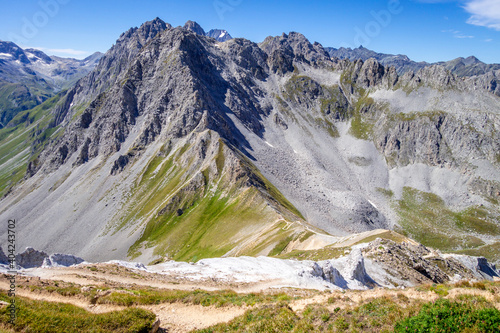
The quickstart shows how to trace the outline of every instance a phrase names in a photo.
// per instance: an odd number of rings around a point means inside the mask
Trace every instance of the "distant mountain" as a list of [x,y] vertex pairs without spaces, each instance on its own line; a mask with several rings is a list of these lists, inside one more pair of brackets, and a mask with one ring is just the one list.
[[213,29],[208,32],[205,32],[203,28],[197,23],[193,21],[187,21],[184,26],[185,29],[192,31],[199,35],[211,37],[215,39],[220,42],[224,42],[233,38],[231,36],[226,30],[217,29]]
[[214,38],[219,41],[222,42],[232,39],[232,36],[225,30],[217,29],[213,29],[206,33],[206,36]]
[[500,64],[487,64],[481,61],[473,56],[471,56],[466,58],[460,57],[450,61],[444,62],[439,62],[435,64],[441,65],[456,75],[465,77],[472,76],[483,75],[493,71],[500,70]]
[[24,50],[13,42],[0,41],[0,128],[4,127],[18,112],[32,108],[53,96],[59,91],[69,87],[92,70],[104,54],[97,52],[82,60],[49,56],[40,50],[32,49]]
[[485,64],[475,57],[471,56],[467,58],[460,57],[446,62],[426,63],[428,62],[416,62],[412,60],[405,55],[397,54],[399,55],[378,53],[362,46],[354,49],[342,47],[338,49],[327,47],[325,49],[332,58],[344,59],[348,59],[352,61],[359,60],[365,61],[371,58],[375,59],[385,66],[394,66],[399,75],[409,71],[415,72],[425,67],[436,65],[440,65],[454,74],[458,76],[462,76],[467,77],[472,76],[483,75],[492,71],[500,70],[500,64]]

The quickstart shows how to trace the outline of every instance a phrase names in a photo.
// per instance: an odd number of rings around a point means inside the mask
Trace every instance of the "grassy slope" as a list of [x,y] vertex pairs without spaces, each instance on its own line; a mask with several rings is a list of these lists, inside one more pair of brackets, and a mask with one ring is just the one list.
[[13,83],[2,81],[0,81],[0,119],[4,123],[0,125],[0,129],[4,126],[20,112],[22,111],[31,109],[40,104],[40,102],[48,99],[54,95],[48,88],[49,87],[38,86],[34,83],[28,86],[20,83]]
[[480,238],[486,237],[500,237],[499,214],[487,210],[483,207],[471,207],[463,211],[457,212],[448,209],[440,197],[431,193],[422,192],[406,186],[403,191],[402,199],[395,204],[395,209],[399,216],[399,222],[403,233],[427,246],[450,252],[461,251],[472,254],[481,254],[494,261],[499,260],[499,251],[490,251],[499,248],[499,242],[487,246]]
[[64,93],[60,93],[46,101],[42,104],[32,109],[20,112],[11,120],[8,127],[0,129],[0,196],[2,196],[14,185],[24,177],[28,163],[36,157],[47,143],[59,135],[56,132],[59,128],[49,128],[49,125],[53,118],[51,110],[61,99]]
[[[202,162],[194,158],[199,147],[198,143],[191,143],[179,148],[175,151],[161,153],[152,159],[144,170],[136,186],[119,223],[114,226],[115,231],[138,221],[145,221],[146,225],[141,236],[129,250],[129,256],[135,257],[141,254],[144,249],[153,247],[155,256],[165,256],[177,260],[196,261],[203,258],[221,256],[238,246],[251,236],[260,235],[256,240],[241,250],[238,254],[257,254],[269,248],[274,249],[281,242],[297,232],[294,228],[283,230],[287,225],[281,218],[280,214],[270,207],[266,196],[270,196],[276,203],[280,210],[292,216],[301,214],[246,160],[239,160],[241,169],[246,170],[237,180],[231,178],[234,166],[229,165],[224,154],[230,150],[220,139],[213,150],[218,153]],[[260,182],[261,187],[250,186],[249,174]],[[202,144],[208,146],[211,142]]]
[[[7,323],[10,319],[7,306],[0,308],[0,324],[6,332],[35,332],[39,333],[60,332],[106,332],[129,333],[149,332],[152,327],[156,317],[152,312],[142,309],[134,308],[100,314],[94,314],[71,304],[57,303],[26,299],[28,298],[16,297],[17,317],[14,325]],[[8,302],[11,300],[1,291],[0,300]]]

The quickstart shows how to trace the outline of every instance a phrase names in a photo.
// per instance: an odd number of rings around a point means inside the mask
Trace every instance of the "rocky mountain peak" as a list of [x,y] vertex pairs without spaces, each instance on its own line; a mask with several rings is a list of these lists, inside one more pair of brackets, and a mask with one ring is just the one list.
[[283,73],[293,71],[293,60],[304,61],[310,64],[322,61],[329,61],[330,59],[329,55],[319,43],[313,45],[309,41],[303,34],[295,32],[291,32],[288,34],[284,33],[280,36],[268,36],[263,42],[259,44],[259,47],[269,55],[269,61],[270,67],[273,71]]
[[206,33],[206,36],[214,38],[220,42],[224,42],[233,38],[226,30],[220,29],[213,29]]
[[95,62],[97,61],[104,56],[104,54],[100,52],[96,52],[92,54],[84,59],[83,62]]
[[479,60],[479,59],[474,56],[470,56],[464,59],[463,60],[464,64],[466,65],[479,64],[477,63],[483,64],[483,62]]
[[224,42],[233,38],[228,32],[227,30],[219,29],[211,29],[210,31],[206,32],[204,30],[197,22],[192,21],[188,20],[183,27],[185,29],[193,32],[197,34],[197,35],[210,37],[215,39],[220,42]]
[[[41,50],[33,49],[25,49],[25,53],[28,53],[28,57],[35,61],[40,59],[41,60],[47,63],[52,63],[54,60],[42,51]],[[32,55],[32,57],[29,56]]]
[[12,42],[6,41],[0,41],[0,54],[4,54],[0,56],[0,58],[4,57],[8,57],[12,58],[8,60],[17,60],[21,62],[23,64],[29,64],[30,62],[28,58],[22,48],[19,47],[19,46]]
[[205,36],[206,34],[204,30],[197,22],[189,20],[190,21],[187,21],[183,27],[185,29],[192,31],[197,34],[200,35]]
[[155,37],[158,33],[167,29],[171,28],[171,25],[166,23],[159,18],[155,18],[154,20],[143,23],[139,28],[135,27],[134,28],[130,28],[127,32],[123,33],[117,41],[117,44],[128,40],[135,37],[139,42],[143,45],[150,39]]

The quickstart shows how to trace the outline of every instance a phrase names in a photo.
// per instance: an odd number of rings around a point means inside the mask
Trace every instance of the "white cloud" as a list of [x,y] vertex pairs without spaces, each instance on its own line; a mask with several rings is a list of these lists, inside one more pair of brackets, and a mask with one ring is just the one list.
[[[81,50],[69,49],[53,49],[42,47],[31,47],[31,48],[43,51],[45,53],[58,55],[73,56],[79,57],[83,56],[91,54],[89,53],[91,52]],[[25,48],[29,48],[27,47],[22,47]]]
[[80,50],[68,49],[49,49],[46,51],[56,53],[60,53],[72,55],[78,56],[79,55],[84,55],[89,54],[89,52]]
[[460,31],[452,29],[448,29],[450,30],[443,30],[440,32],[446,33],[450,33],[452,34],[454,38],[463,39],[468,39],[475,38],[475,36],[467,35],[465,35]]
[[500,0],[467,0],[464,6],[465,10],[472,15],[467,21],[468,24],[487,27],[495,30],[500,31]]
[[485,39],[484,42],[491,42],[494,40],[492,39]]

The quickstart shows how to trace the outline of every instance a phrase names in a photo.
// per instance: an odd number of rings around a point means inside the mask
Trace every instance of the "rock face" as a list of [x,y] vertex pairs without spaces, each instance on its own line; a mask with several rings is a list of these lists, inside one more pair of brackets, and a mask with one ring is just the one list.
[[[401,75],[372,58],[365,61],[333,60],[321,45],[296,32],[266,38],[261,44],[238,38],[220,42],[206,36],[204,30],[193,21],[175,29],[158,18],[122,34],[92,72],[38,114],[29,113],[17,123],[9,137],[0,141],[2,148],[15,141],[12,164],[6,164],[5,170],[16,166],[27,174],[25,182],[13,188],[6,174],[0,173],[3,188],[12,188],[2,202],[0,217],[23,216],[30,222],[22,225],[25,244],[53,252],[70,252],[94,260],[137,258],[145,262],[162,257],[193,261],[210,256],[283,253],[287,243],[304,237],[311,226],[338,236],[397,225],[402,214],[393,207],[414,207],[402,194],[408,188],[446,196],[443,201],[453,222],[449,227],[464,240],[455,250],[479,249],[493,244],[498,232],[499,167],[500,135],[500,101],[495,95],[437,65]],[[360,261],[352,263],[360,280],[365,278]],[[487,228],[482,227],[466,207],[481,215]],[[431,279],[440,280],[440,274],[425,270]],[[469,223],[479,231],[468,236]],[[326,268],[326,274],[335,279],[336,273]]]
[[42,264],[43,267],[56,267],[61,266],[68,267],[73,265],[77,265],[84,262],[84,259],[72,255],[62,254],[53,254],[49,256],[44,258],[44,260]]
[[[16,263],[19,267],[24,269],[28,268],[45,267],[57,267],[62,266],[67,267],[85,262],[83,259],[72,255],[62,254],[55,254],[47,255],[45,252],[36,250],[34,248],[28,247],[21,253],[16,256]],[[0,246],[0,264],[4,265],[8,265],[10,262]]]
[[499,272],[496,268],[496,266],[489,263],[485,258],[481,257],[472,257],[460,255],[456,255],[452,254],[453,255],[447,255],[448,258],[451,258],[459,262],[466,267],[475,273],[475,277],[479,279],[490,279],[490,281],[492,277],[499,277]]
[[231,36],[226,30],[217,29],[213,29],[207,32],[205,32],[203,28],[197,23],[193,21],[187,21],[184,26],[184,30],[185,29],[189,30],[199,35],[213,38],[220,42],[224,42],[233,38]]
[[1,247],[0,248],[0,264],[7,265],[11,262],[9,260],[8,258]]
[[25,251],[17,255],[16,256],[16,264],[23,268],[29,268],[40,267],[43,265],[44,261],[48,256],[45,252],[36,250],[32,248],[28,247]]

